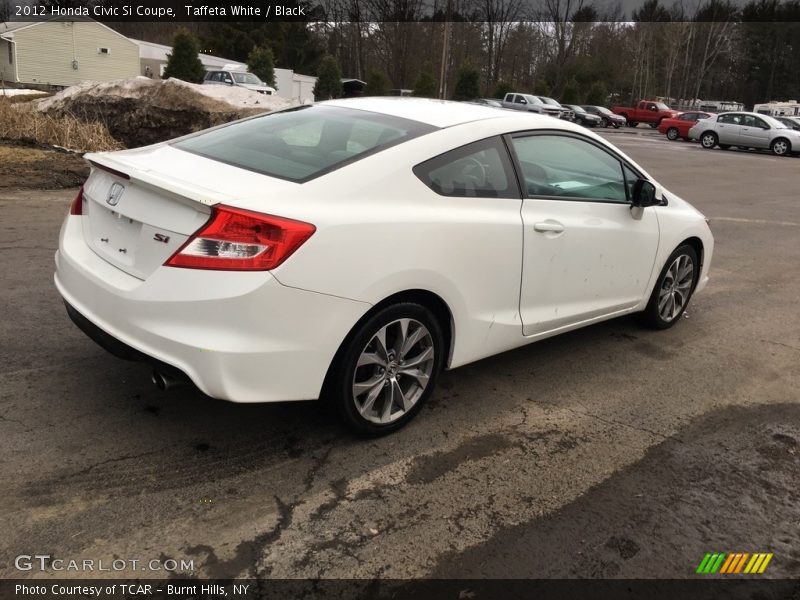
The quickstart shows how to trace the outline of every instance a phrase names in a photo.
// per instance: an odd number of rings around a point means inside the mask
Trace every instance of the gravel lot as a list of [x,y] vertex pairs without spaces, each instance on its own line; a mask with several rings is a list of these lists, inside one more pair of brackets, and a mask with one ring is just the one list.
[[[313,403],[243,406],[211,400],[191,388],[163,394],[151,386],[147,367],[113,359],[72,326],[51,281],[58,229],[75,191],[0,190],[2,264],[0,347],[0,577],[57,575],[14,570],[13,556],[46,552],[60,558],[195,560],[193,576],[350,577],[691,577],[704,554],[715,551],[774,552],[767,576],[800,577],[800,402],[800,311],[796,308],[800,290],[800,160],[743,152],[705,151],[695,145],[639,133],[606,134],[676,193],[683,195],[710,217],[717,242],[709,287],[693,300],[683,323],[663,333],[641,329],[635,318],[623,318],[532,345],[444,374],[438,391],[413,424],[392,437],[364,442],[343,432]],[[132,577],[162,576],[164,572],[123,572]]]

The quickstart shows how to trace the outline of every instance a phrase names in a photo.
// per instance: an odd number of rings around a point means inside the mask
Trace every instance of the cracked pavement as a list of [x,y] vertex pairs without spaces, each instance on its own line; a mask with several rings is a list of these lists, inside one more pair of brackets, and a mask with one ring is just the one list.
[[[704,552],[718,550],[775,552],[769,575],[800,577],[800,536],[796,521],[800,475],[800,310],[800,207],[796,200],[800,160],[741,152],[705,151],[694,145],[647,136],[607,135],[671,189],[687,198],[710,218],[717,243],[709,287],[691,302],[685,321],[665,333],[642,329],[634,318],[623,318],[557,337],[444,374],[439,388],[413,424],[391,437],[368,441],[349,436],[317,404],[237,405],[211,400],[190,387],[163,394],[150,384],[148,367],[110,357],[71,324],[51,280],[59,225],[75,192],[0,191],[3,319],[0,352],[0,531],[0,577],[80,576],[74,573],[17,573],[12,560],[18,554],[48,553],[60,558],[193,559],[195,577],[411,578],[416,577],[691,577]],[[161,577],[163,572],[121,573],[131,577]]]

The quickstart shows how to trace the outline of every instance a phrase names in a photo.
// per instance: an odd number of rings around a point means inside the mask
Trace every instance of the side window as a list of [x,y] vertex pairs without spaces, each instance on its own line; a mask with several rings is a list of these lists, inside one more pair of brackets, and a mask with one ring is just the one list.
[[621,162],[608,152],[589,142],[575,137],[559,135],[531,135],[513,138],[513,146],[522,170],[529,197],[543,196],[570,199],[597,200],[625,203],[629,200]]
[[414,167],[413,172],[426,185],[439,195],[452,197],[519,198],[519,194],[508,154],[504,144],[500,138],[489,138],[456,149],[429,160]]
[[762,119],[755,117],[751,115],[744,115],[742,125],[749,127],[762,128],[762,129],[766,128],[766,123]]

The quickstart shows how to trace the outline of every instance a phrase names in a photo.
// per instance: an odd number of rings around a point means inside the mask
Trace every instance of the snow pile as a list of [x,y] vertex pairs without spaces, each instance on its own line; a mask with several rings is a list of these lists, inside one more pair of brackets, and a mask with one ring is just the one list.
[[51,97],[36,101],[37,110],[53,116],[72,115],[85,122],[100,122],[106,124],[112,136],[130,148],[159,142],[247,116],[287,108],[296,104],[284,98],[264,95],[241,87],[193,84],[174,79],[164,81],[141,77],[99,83],[88,81],[68,88]]
[[132,78],[105,82],[86,81],[68,88],[49,98],[41,100],[38,104],[39,110],[47,111],[53,108],[64,108],[76,97],[107,97],[136,99],[165,90],[172,92],[184,92],[189,96],[197,94],[212,100],[216,100],[226,104],[228,108],[253,108],[272,111],[290,107],[296,103],[282,97],[265,95],[241,87],[216,85],[205,85],[189,83],[178,79],[156,80],[147,77],[140,76]]

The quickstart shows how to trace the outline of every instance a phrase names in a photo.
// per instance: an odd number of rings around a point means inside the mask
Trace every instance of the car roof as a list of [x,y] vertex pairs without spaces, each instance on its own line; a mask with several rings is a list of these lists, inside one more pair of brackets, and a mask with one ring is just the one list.
[[443,128],[480,120],[506,117],[507,113],[495,107],[484,105],[424,98],[402,97],[390,97],[368,97],[332,100],[320,104],[374,112],[425,123],[439,128]]

